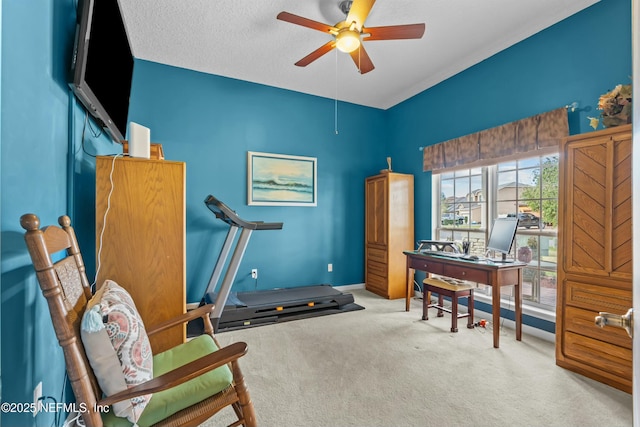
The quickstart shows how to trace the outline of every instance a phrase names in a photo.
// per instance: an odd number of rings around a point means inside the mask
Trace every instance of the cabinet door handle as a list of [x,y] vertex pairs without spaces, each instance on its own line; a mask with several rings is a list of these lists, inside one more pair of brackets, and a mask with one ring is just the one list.
[[626,330],[629,337],[633,338],[633,308],[630,308],[625,315],[619,315],[611,313],[603,312],[599,312],[599,315],[595,317],[595,324],[602,328],[607,325],[618,327],[622,328]]

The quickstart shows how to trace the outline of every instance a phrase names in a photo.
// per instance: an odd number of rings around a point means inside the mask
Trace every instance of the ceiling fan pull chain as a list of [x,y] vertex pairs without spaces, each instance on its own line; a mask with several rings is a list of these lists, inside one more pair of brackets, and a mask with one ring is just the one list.
[[338,79],[338,52],[336,49],[335,54],[335,79],[336,77],[335,86],[335,91],[334,112],[334,130],[336,135],[338,135]]

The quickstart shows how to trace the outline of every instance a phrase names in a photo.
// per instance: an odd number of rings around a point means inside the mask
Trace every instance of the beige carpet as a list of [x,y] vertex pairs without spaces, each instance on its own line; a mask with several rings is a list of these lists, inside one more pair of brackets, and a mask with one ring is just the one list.
[[[515,341],[513,329],[502,328],[499,349],[493,349],[491,329],[466,329],[466,319],[459,320],[459,333],[450,333],[450,315],[441,318],[431,317],[429,321],[421,321],[421,302],[413,299],[411,312],[404,312],[404,300],[386,300],[364,290],[353,290],[354,301],[367,309],[358,311],[222,333],[217,336],[222,344],[245,340],[249,346],[249,352],[241,361],[261,427],[350,426],[376,427],[425,426],[581,426],[632,426],[632,396],[556,366],[553,343],[523,333],[522,342]],[[225,426],[232,420],[230,411],[219,414],[203,426]]]

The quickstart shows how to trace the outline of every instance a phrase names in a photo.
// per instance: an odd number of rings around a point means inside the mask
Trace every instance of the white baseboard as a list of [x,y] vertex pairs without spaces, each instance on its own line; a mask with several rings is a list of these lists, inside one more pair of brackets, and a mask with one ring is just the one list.
[[361,283],[359,284],[344,285],[338,286],[334,286],[334,288],[341,291],[345,291],[359,289],[365,289],[365,284],[363,283]]
[[[536,328],[523,324],[522,327],[523,334],[527,334],[550,342],[555,342],[555,334]],[[489,313],[479,310],[474,310],[474,317],[475,321],[479,321],[481,319],[485,319],[491,321],[493,315]],[[510,329],[515,330],[515,321],[514,321],[500,317],[501,325]]]
[[199,307],[200,305],[200,303],[187,303],[186,306],[186,310],[188,311],[193,310]]

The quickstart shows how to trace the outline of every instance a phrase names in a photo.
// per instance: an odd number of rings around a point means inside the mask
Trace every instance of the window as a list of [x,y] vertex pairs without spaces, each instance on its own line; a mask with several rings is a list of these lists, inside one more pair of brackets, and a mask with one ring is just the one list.
[[471,252],[475,254],[482,253],[485,247],[487,210],[485,197],[486,177],[485,168],[475,168],[440,174],[440,196],[439,209],[440,217],[437,238],[441,240],[462,241],[471,241]]
[[[556,300],[557,232],[558,155],[523,158],[500,163],[486,167],[466,169],[434,175],[434,188],[440,196],[436,202],[438,215],[435,232],[437,240],[470,241],[471,253],[481,256],[493,256],[485,252],[485,247],[493,218],[509,216],[517,216],[519,220],[518,229],[511,256],[527,263],[523,271],[523,303],[554,311]],[[479,292],[490,293],[489,287],[480,286]],[[512,292],[512,288],[506,287],[501,292]]]

